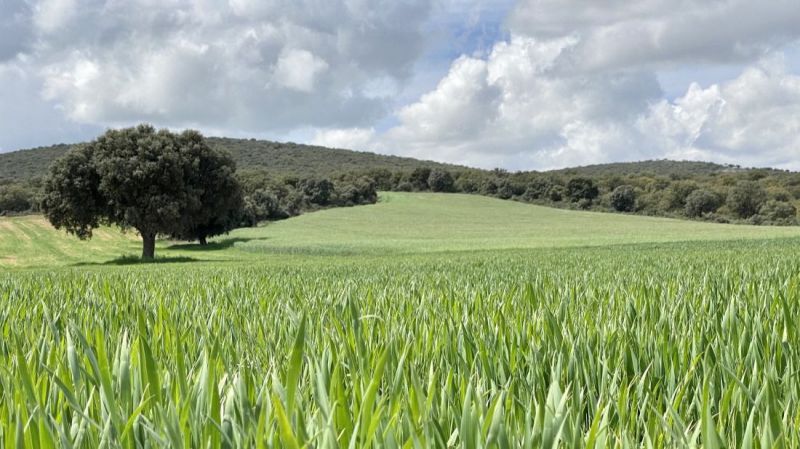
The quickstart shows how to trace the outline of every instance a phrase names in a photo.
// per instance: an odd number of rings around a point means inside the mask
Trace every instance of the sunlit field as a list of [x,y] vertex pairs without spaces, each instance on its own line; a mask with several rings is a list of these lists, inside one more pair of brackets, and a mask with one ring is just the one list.
[[235,231],[207,248],[161,241],[157,250],[160,263],[132,264],[139,241],[109,228],[88,244],[48,229],[39,217],[0,220],[0,443],[7,448],[215,448],[219,447],[326,448],[411,448],[800,447],[799,317],[800,233],[796,228],[750,227],[558,210],[473,196],[387,193],[377,205],[317,212],[262,227]]

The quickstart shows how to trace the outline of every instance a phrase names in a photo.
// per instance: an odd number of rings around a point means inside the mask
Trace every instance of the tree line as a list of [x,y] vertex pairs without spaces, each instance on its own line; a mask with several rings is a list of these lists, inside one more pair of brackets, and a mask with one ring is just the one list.
[[484,195],[504,199],[563,208],[694,219],[725,223],[742,223],[758,225],[798,225],[796,202],[800,199],[800,173],[766,169],[736,169],[667,175],[601,173],[591,176],[564,171],[552,172],[509,172],[502,170],[452,170],[421,167],[411,171],[395,172],[379,169],[365,171],[362,175],[374,180],[379,190],[453,192]]

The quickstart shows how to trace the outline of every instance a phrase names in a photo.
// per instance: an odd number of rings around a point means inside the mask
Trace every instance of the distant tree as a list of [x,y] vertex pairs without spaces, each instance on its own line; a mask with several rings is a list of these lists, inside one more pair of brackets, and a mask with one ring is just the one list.
[[414,189],[414,187],[410,182],[406,181],[401,181],[396,187],[396,191],[403,192],[412,192]]
[[449,171],[438,169],[433,169],[428,178],[427,183],[431,191],[436,192],[450,192],[454,190],[454,179]]
[[548,189],[547,194],[547,199],[553,202],[559,202],[563,200],[566,195],[566,190],[564,186],[555,184]]
[[256,226],[259,222],[271,219],[284,218],[284,214],[280,208],[280,202],[276,193],[266,188],[262,188],[255,191],[244,198],[243,217],[249,226]]
[[42,209],[52,225],[84,239],[91,238],[93,230],[101,224],[113,224],[125,229],[131,228],[138,231],[143,241],[142,258],[153,259],[155,252],[156,235],[177,235],[193,239],[227,230],[234,222],[228,219],[236,206],[228,203],[231,188],[235,200],[238,183],[233,176],[234,168],[230,159],[208,148],[201,134],[191,131],[178,135],[165,130],[157,131],[150,125],[141,125],[133,128],[110,130],[92,142],[69,152],[54,164],[46,181]]
[[523,199],[527,201],[535,200],[546,197],[548,190],[554,185],[550,181],[544,178],[534,178],[528,185],[523,193]]
[[368,177],[361,177],[337,188],[338,192],[338,197],[337,204],[344,206],[351,206],[361,204],[371,204],[377,202],[377,191],[375,181]]
[[762,187],[755,181],[740,181],[730,189],[727,198],[726,203],[729,209],[739,218],[748,218],[758,213],[759,209],[766,200],[766,193]]
[[28,211],[33,208],[33,193],[19,185],[12,184],[10,185],[0,185],[0,215],[7,213],[14,213]]
[[778,224],[793,224],[794,221],[797,215],[797,210],[795,206],[790,203],[776,200],[767,200],[760,208],[758,214],[773,223]]
[[703,188],[692,191],[687,197],[686,196],[684,210],[685,214],[689,217],[698,217],[710,213],[716,212],[718,208],[722,205],[722,200],[718,194]]
[[666,189],[664,197],[664,209],[671,211],[679,211],[685,208],[687,197],[694,191],[700,188],[697,182],[689,180],[676,180]]
[[505,178],[498,178],[497,182],[497,187],[495,195],[501,199],[509,199],[513,197],[515,193],[515,185],[509,179]]
[[454,183],[454,189],[459,192],[468,193],[475,193],[480,190],[481,182],[481,176],[471,172],[467,172],[462,174]]
[[626,212],[630,212],[635,209],[636,197],[636,193],[634,187],[630,185],[620,185],[614,189],[610,196],[610,201],[613,208],[617,211]]
[[425,167],[417,167],[410,173],[408,181],[411,183],[415,190],[422,191],[429,189],[428,180],[430,176],[432,169]]
[[581,177],[576,177],[569,180],[567,184],[567,195],[571,201],[576,202],[582,199],[593,200],[599,195],[599,189],[592,179]]
[[302,190],[308,202],[314,204],[323,206],[328,205],[334,190],[334,185],[327,177],[322,179],[306,179],[300,182],[299,186]]

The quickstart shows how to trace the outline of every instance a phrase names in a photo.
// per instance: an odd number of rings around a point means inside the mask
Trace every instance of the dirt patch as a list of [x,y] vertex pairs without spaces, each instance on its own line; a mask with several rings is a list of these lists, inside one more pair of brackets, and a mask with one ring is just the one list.
[[18,265],[18,258],[15,256],[7,256],[0,258],[0,265],[5,265],[14,266]]

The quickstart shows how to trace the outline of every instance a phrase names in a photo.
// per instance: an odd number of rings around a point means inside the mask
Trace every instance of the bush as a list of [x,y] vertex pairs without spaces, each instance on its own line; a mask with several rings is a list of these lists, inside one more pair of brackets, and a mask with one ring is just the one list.
[[630,212],[635,209],[636,195],[634,187],[629,185],[621,185],[616,187],[611,194],[610,201],[612,206],[616,211],[625,212]]
[[700,188],[696,182],[692,181],[675,181],[666,189],[664,197],[664,209],[671,211],[679,211],[684,209],[686,205],[686,200],[691,193]]
[[729,190],[726,203],[733,214],[740,218],[748,218],[758,213],[759,210],[766,200],[766,193],[762,187],[757,183],[753,181],[740,181]]
[[698,189],[693,191],[686,197],[684,209],[685,214],[689,217],[697,217],[716,212],[723,202],[720,196],[715,193],[705,189]]
[[523,194],[523,199],[527,201],[535,200],[546,197],[548,190],[552,187],[552,183],[546,179],[539,178],[535,179],[529,183]]
[[25,212],[31,210],[34,205],[34,193],[25,189],[21,186],[11,184],[13,185],[0,186],[0,214]]
[[797,214],[797,210],[795,206],[787,202],[773,200],[769,200],[760,207],[758,215],[762,216],[767,220],[776,224],[793,224]]
[[550,201],[555,202],[562,201],[566,194],[566,190],[563,186],[559,185],[554,185],[550,187],[547,193],[547,197]]
[[413,170],[409,176],[408,180],[411,184],[415,190],[423,191],[425,190],[429,190],[428,180],[431,174],[432,170],[429,168],[420,167]]
[[436,192],[452,192],[454,189],[454,180],[451,174],[447,171],[438,169],[433,169],[428,178],[427,183],[431,191]]
[[396,190],[400,192],[409,192],[413,191],[414,187],[413,186],[410,182],[404,181],[402,182],[401,182],[397,185]]
[[580,177],[576,177],[569,180],[567,184],[567,195],[571,201],[576,202],[582,199],[585,199],[590,201],[595,199],[599,194],[599,189],[592,179]]

